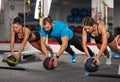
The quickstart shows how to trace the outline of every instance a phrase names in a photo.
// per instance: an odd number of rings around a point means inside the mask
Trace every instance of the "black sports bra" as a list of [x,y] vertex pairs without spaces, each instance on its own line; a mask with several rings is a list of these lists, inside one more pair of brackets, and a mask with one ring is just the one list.
[[[15,40],[22,41],[23,41],[24,38],[20,38],[18,37],[18,33],[15,32]],[[32,36],[32,32],[29,33],[28,42],[30,40]]]
[[98,36],[92,36],[90,32],[89,35],[94,39],[101,39],[102,38],[102,34],[100,34],[98,30],[98,26],[97,25]]

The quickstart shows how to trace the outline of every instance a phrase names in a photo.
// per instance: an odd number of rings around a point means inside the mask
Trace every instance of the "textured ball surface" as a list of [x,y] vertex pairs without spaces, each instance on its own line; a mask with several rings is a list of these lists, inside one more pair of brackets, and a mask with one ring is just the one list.
[[85,66],[85,70],[89,72],[96,72],[97,71],[99,67],[96,63],[95,61],[94,63],[94,58],[90,58],[86,61]]
[[18,59],[14,57],[16,56],[11,55],[7,57],[6,62],[9,66],[13,66],[12,67],[17,65],[18,63]]
[[44,60],[43,65],[43,67],[48,70],[52,70],[55,69],[54,64],[53,66],[54,59],[52,57],[48,57]]

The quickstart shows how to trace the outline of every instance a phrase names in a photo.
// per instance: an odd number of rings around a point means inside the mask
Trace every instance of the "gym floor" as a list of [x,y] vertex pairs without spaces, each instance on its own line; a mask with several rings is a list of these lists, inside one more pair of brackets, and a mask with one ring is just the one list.
[[[14,70],[4,69],[0,69],[0,82],[120,82],[120,78],[116,78],[100,77],[91,77],[93,76],[85,77],[84,74],[85,70],[84,69],[84,65],[83,63],[85,56],[84,54],[79,54],[77,57],[77,62],[75,63],[71,63],[70,60],[70,55],[66,54],[64,54],[59,58],[58,62],[58,66],[55,70],[49,71],[44,69],[41,61],[27,62],[22,63],[18,64],[17,68],[18,67],[29,67],[30,69],[30,71],[29,72]],[[117,75],[118,73],[118,68],[120,63],[120,59],[112,59],[112,65],[109,65],[109,66],[105,64],[105,58],[106,57],[102,56],[101,61],[101,65],[99,66],[99,70],[95,73],[106,74],[113,74]],[[8,65],[4,62],[2,62],[3,55],[1,52],[0,59],[0,66],[6,66]],[[42,59],[43,58],[43,54],[40,54],[40,58]]]

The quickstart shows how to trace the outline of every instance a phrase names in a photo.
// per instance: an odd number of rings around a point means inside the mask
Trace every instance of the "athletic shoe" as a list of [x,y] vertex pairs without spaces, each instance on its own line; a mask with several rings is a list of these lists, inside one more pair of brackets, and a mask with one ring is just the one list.
[[76,59],[77,55],[75,54],[71,56],[71,59],[72,63],[76,63]]
[[111,54],[109,58],[106,57],[106,63],[107,65],[111,65]]

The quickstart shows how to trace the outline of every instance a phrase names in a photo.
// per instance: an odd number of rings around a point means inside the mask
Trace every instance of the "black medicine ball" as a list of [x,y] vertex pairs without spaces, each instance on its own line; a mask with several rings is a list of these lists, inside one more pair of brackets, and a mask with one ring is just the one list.
[[11,55],[6,58],[6,62],[9,66],[13,66],[12,67],[17,65],[18,63],[18,59],[16,59],[14,55]]
[[44,60],[43,65],[43,67],[48,70],[52,70],[55,69],[54,64],[53,66],[54,59],[52,57],[48,57]]
[[96,72],[97,71],[99,67],[96,63],[95,61],[94,63],[94,58],[91,58],[87,59],[87,60],[85,64],[85,67],[86,71],[91,72]]

